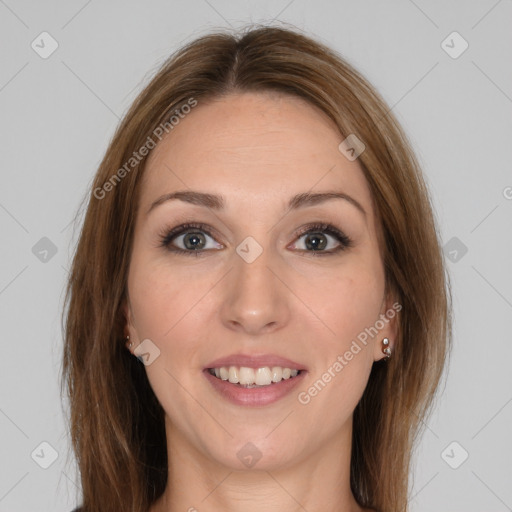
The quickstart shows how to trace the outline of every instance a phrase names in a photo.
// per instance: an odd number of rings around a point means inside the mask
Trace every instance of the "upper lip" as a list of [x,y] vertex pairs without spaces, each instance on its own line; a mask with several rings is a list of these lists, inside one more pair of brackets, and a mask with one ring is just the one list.
[[241,366],[255,369],[264,367],[281,366],[279,367],[301,370],[306,370],[305,366],[301,363],[296,362],[287,358],[272,354],[255,355],[237,354],[233,354],[215,360],[206,365],[204,369],[216,368],[234,366]]

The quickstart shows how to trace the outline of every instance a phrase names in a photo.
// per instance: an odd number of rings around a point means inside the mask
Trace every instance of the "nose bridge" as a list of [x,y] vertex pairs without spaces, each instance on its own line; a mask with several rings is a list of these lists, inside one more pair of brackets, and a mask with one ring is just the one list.
[[264,248],[252,237],[248,237],[237,246],[236,251],[233,255],[233,271],[229,273],[229,283],[221,310],[223,322],[230,328],[236,328],[252,334],[278,328],[285,324],[289,315],[286,291],[275,275],[276,259],[270,249]]

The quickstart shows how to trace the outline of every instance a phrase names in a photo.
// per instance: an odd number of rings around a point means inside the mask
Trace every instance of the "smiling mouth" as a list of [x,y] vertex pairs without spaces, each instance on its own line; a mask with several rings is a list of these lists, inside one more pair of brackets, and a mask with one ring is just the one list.
[[239,366],[223,366],[218,368],[208,368],[207,371],[212,375],[221,380],[227,381],[235,386],[247,388],[259,388],[273,385],[288,379],[292,379],[301,374],[303,370],[296,369],[277,366],[269,367],[254,368]]

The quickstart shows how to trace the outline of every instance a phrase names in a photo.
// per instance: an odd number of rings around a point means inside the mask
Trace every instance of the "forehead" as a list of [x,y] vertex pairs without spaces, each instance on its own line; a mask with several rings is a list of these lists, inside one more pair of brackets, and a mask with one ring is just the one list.
[[283,204],[286,198],[299,193],[336,189],[357,197],[358,201],[365,204],[367,211],[371,210],[371,197],[362,169],[357,161],[350,161],[337,149],[343,138],[332,119],[304,100],[284,94],[244,93],[230,95],[198,105],[160,142],[148,157],[142,188],[141,203],[144,209],[156,196],[175,190],[191,189],[221,194],[227,198],[227,203],[240,206],[250,200],[254,205],[273,207],[273,203]]

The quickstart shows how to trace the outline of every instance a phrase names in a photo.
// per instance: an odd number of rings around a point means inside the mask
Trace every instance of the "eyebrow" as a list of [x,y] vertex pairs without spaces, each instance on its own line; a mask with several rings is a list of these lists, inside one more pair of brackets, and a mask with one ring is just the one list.
[[[225,205],[225,200],[223,196],[195,191],[187,190],[185,191],[178,191],[162,195],[152,203],[146,214],[147,215],[158,206],[168,201],[177,200],[191,204],[202,206],[218,211],[224,209]],[[296,210],[301,208],[313,206],[326,201],[335,199],[339,199],[347,201],[355,207],[366,217],[366,212],[360,203],[348,194],[337,191],[327,191],[323,192],[315,193],[306,192],[295,195],[289,199],[288,206],[288,210]]]

